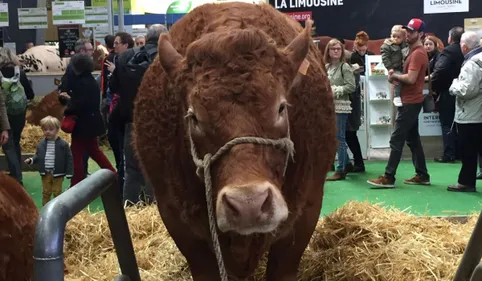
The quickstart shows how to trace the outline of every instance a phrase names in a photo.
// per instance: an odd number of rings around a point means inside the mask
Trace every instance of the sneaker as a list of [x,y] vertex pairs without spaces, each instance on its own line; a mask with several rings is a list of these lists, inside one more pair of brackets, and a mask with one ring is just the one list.
[[438,163],[455,163],[455,159],[454,158],[450,158],[443,156],[442,157],[434,158],[434,161]]
[[343,172],[336,171],[333,175],[327,178],[326,177],[326,181],[334,181],[345,180],[346,176],[346,174],[347,173]]
[[468,186],[457,183],[458,184],[450,185],[447,188],[448,191],[461,192],[476,192],[476,188],[473,186]]
[[393,102],[393,104],[397,107],[401,107],[403,105],[400,97],[394,97]]
[[430,180],[422,177],[418,175],[415,175],[415,176],[411,178],[404,181],[405,184],[414,185],[431,185]]
[[382,177],[381,175],[378,179],[368,180],[367,183],[373,186],[380,188],[394,188],[395,186],[395,181],[390,179],[384,175]]

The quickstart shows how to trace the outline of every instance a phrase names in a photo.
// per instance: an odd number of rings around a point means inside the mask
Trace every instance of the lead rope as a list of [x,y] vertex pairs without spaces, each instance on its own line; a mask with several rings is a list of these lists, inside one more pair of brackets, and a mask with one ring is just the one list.
[[[286,157],[283,175],[285,175],[290,156],[293,160],[294,152],[294,145],[290,138],[289,129],[288,130],[288,137],[279,139],[268,139],[257,137],[241,137],[231,140],[218,150],[213,156],[209,153],[205,155],[203,161],[198,157],[192,137],[190,127],[189,129],[189,139],[191,147],[191,152],[194,162],[197,167],[196,173],[199,177],[204,176],[205,191],[210,231],[211,237],[220,275],[221,281],[228,281],[228,277],[223,258],[219,242],[217,231],[215,214],[214,213],[213,202],[211,172],[210,174],[211,165],[225,153],[238,144],[249,143],[266,145],[270,145],[283,150],[286,152]],[[203,175],[201,173],[203,169]]]

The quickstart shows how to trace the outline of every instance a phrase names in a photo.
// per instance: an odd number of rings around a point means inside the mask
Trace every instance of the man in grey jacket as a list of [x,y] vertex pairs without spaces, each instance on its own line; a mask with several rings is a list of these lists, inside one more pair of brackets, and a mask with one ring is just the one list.
[[447,187],[448,191],[469,192],[476,192],[477,157],[482,153],[482,54],[479,45],[480,37],[474,32],[466,32],[462,35],[461,42],[461,48],[466,60],[465,60],[458,78],[454,79],[449,91],[450,94],[456,97],[456,105],[454,122],[460,137],[460,144],[462,163],[462,167],[459,174],[458,183]]

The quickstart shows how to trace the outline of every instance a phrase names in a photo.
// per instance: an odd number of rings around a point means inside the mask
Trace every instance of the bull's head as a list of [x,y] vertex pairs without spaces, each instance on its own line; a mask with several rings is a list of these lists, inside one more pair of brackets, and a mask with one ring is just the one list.
[[[206,34],[188,46],[185,57],[181,56],[170,43],[168,35],[161,36],[159,43],[160,63],[172,83],[187,83],[185,89],[187,97],[186,130],[201,158],[208,153],[214,154],[229,141],[242,137],[257,137],[269,139],[288,138],[289,130],[287,101],[290,88],[299,69],[308,52],[311,41],[311,21],[306,24],[306,29],[284,48],[280,48],[261,30],[252,28],[223,30]],[[273,231],[288,217],[288,208],[282,192],[286,159],[286,152],[270,146],[248,143],[243,143],[233,147],[214,163],[212,169],[212,186],[216,202],[216,216],[219,229],[224,232],[233,231],[243,235],[254,233],[265,233]]]

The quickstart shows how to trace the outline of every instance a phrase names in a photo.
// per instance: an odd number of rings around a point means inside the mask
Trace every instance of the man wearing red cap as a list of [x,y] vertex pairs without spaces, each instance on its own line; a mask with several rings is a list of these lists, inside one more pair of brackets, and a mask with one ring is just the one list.
[[376,179],[366,181],[370,184],[379,188],[394,188],[396,171],[402,156],[402,152],[405,142],[410,147],[415,168],[416,174],[413,178],[404,181],[405,184],[418,185],[430,185],[430,177],[427,171],[425,157],[419,134],[418,125],[418,117],[423,105],[424,97],[423,93],[424,87],[424,80],[428,65],[428,57],[427,53],[423,47],[422,40],[425,30],[425,24],[422,20],[414,18],[402,28],[407,29],[407,42],[410,47],[410,52],[406,60],[402,74],[396,74],[393,69],[390,69],[388,79],[392,83],[402,83],[401,97],[403,106],[397,108],[397,117],[395,121],[395,127],[390,140],[390,146],[391,150],[389,159],[386,167],[385,174]]

